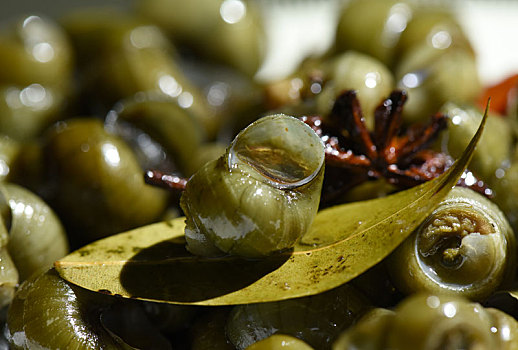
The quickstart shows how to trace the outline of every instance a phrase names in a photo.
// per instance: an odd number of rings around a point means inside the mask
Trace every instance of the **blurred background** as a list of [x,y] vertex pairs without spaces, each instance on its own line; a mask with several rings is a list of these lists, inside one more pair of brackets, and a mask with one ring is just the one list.
[[[339,8],[346,0],[256,0],[265,15],[266,32],[269,40],[267,45],[269,50],[264,62],[263,68],[259,73],[258,78],[269,80],[287,74],[298,65],[303,56],[309,53],[319,53],[325,51],[332,42]],[[457,0],[453,1],[435,0],[421,0],[425,3],[442,3],[455,6],[461,24],[465,29],[476,51],[481,79],[488,86],[518,71],[518,46],[515,41],[518,36],[518,1],[510,0]],[[4,22],[19,14],[39,13],[58,17],[76,8],[93,7],[109,7],[119,9],[127,9],[134,6],[135,0],[49,0],[43,1],[29,0],[3,1],[0,5],[0,22]]]

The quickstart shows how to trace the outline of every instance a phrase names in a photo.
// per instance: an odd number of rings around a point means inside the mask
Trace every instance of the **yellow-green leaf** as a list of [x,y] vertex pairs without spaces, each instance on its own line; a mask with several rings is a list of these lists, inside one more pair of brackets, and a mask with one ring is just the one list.
[[55,264],[57,270],[64,279],[87,289],[134,298],[180,304],[221,305],[240,304],[281,300],[321,293],[347,282],[383,259],[408,236],[437,205],[455,184],[471,158],[474,149],[482,132],[487,112],[476,134],[459,160],[445,173],[436,179],[402,192],[382,198],[332,207],[318,213],[310,231],[292,251],[259,260],[252,261],[230,256],[219,258],[207,258],[191,255],[185,248],[185,242],[183,238],[184,217],[140,228],[95,242],[72,253]]

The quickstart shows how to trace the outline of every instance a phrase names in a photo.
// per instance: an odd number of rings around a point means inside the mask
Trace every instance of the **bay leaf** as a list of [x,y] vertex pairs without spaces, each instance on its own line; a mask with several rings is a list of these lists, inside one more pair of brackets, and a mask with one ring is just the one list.
[[205,305],[230,305],[274,301],[317,294],[334,288],[351,280],[386,257],[429,215],[455,184],[469,162],[482,132],[487,115],[487,107],[480,127],[461,157],[449,170],[437,178],[415,187],[386,197],[332,207],[319,212],[310,230],[293,250],[275,255],[262,260],[247,260],[237,257],[206,258],[192,255],[185,249],[184,230],[184,217],[139,228],[97,241],[74,252],[55,263],[55,268],[64,279],[87,289],[130,298],[178,304]]

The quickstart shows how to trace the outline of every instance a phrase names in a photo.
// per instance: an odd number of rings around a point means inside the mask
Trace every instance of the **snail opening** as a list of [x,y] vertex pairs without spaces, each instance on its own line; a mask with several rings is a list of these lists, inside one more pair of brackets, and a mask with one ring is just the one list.
[[251,167],[268,182],[277,188],[294,188],[309,183],[318,173],[324,164],[324,149],[321,141],[314,131],[301,121],[295,118],[284,115],[274,115],[259,119],[243,130],[234,140],[229,151],[229,164],[230,170],[243,164]]
[[495,263],[491,260],[495,253],[492,234],[496,231],[488,220],[482,220],[481,214],[467,208],[460,210],[440,210],[430,217],[423,225],[422,229],[417,237],[417,248],[420,259],[420,263],[430,278],[441,283],[470,284],[477,280],[486,278]]

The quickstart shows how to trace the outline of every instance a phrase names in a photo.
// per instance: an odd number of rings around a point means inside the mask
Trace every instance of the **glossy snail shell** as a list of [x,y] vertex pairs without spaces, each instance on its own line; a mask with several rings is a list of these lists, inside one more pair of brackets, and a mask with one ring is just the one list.
[[498,207],[488,199],[470,189],[455,187],[438,207],[408,239],[394,252],[389,261],[389,270],[396,287],[406,293],[425,291],[461,295],[474,300],[482,300],[510,279],[515,269],[516,261],[516,245],[514,233],[505,217]]
[[181,205],[187,218],[185,232],[188,250],[197,255],[213,255],[230,254],[253,258],[265,256],[277,251],[291,248],[308,229],[317,211],[323,178],[324,150],[322,142],[313,130],[296,118],[280,114],[261,118],[239,133],[223,157],[208,163],[191,177],[181,199]]

